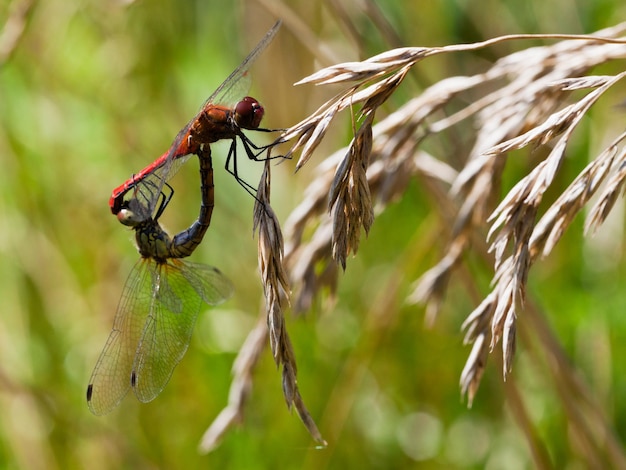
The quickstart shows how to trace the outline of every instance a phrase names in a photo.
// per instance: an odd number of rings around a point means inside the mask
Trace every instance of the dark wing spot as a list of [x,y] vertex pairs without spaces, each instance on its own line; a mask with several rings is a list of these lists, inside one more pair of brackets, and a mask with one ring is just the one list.
[[87,389],[87,393],[86,395],[88,403],[91,399],[93,391],[93,384],[89,384]]

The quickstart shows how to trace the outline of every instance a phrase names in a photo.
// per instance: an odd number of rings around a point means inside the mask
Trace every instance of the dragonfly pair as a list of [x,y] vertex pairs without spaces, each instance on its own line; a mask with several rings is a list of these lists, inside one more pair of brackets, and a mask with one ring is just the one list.
[[[87,390],[87,399],[90,410],[98,415],[107,413],[117,406],[131,387],[140,401],[149,402],[162,391],[187,349],[196,319],[203,302],[215,306],[231,296],[233,288],[229,280],[216,268],[181,260],[191,254],[199,244],[210,224],[214,203],[213,168],[210,144],[224,138],[232,141],[226,161],[226,168],[249,193],[253,189],[238,177],[236,154],[237,140],[241,141],[248,157],[256,160],[267,147],[258,147],[243,133],[242,129],[269,131],[258,127],[265,111],[256,99],[245,96],[250,86],[249,68],[272,40],[281,25],[280,21],[273,26],[250,54],[206,101],[198,114],[180,131],[169,150],[154,162],[113,191],[110,201],[111,210],[121,223],[133,228],[141,259],[136,263],[125,285],[110,335],[93,371]],[[163,230],[158,221],[174,192],[167,182],[194,153],[200,159],[201,205],[198,219],[186,230],[171,237]]]

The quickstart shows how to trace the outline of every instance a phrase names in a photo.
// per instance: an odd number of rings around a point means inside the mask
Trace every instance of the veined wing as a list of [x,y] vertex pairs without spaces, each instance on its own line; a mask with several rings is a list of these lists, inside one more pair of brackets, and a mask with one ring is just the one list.
[[[169,380],[175,368],[186,352],[197,317],[205,297],[211,299],[213,304],[226,299],[224,294],[232,292],[224,287],[228,282],[220,272],[204,266],[199,273],[192,272],[200,266],[195,264],[188,266],[186,262],[176,259],[168,259],[166,263],[151,266],[151,274],[158,287],[159,296],[176,296],[176,300],[155,299],[135,355],[135,359],[132,369],[132,384],[136,397],[143,402],[149,402],[161,392]],[[200,296],[197,286],[205,282],[209,283],[217,280],[222,283],[215,287],[205,286],[206,295]],[[207,272],[213,273],[206,276],[202,273]],[[188,280],[193,278],[193,284]],[[177,311],[172,311],[175,305]]]
[[155,212],[157,205],[162,194],[165,183],[177,173],[180,168],[192,155],[188,150],[186,145],[180,145],[186,139],[191,122],[185,128],[181,130],[167,152],[135,175],[130,180],[114,191],[114,199],[119,201],[115,206],[121,206],[121,200],[132,201],[132,206],[129,202],[130,208],[141,221],[150,218],[158,219],[159,214]]
[[220,304],[231,297],[234,289],[230,280],[220,271],[214,267],[202,264],[185,261],[181,269],[183,275],[201,298],[209,305],[216,305]]
[[131,183],[126,183],[115,190],[112,199],[112,209],[118,210],[122,200],[130,191],[133,201],[131,209],[135,216],[145,220],[150,216],[157,220],[160,213],[155,214],[155,210],[164,185],[178,170],[182,164],[186,161],[194,150],[189,148],[186,141],[191,127],[200,117],[206,107],[212,104],[234,105],[246,95],[250,87],[251,79],[248,72],[252,65],[273,39],[281,25],[280,19],[274,25],[246,58],[209,97],[205,102],[200,110],[186,125],[179,133],[168,151],[158,159],[133,177]]
[[[251,78],[248,72],[250,68],[261,54],[271,42],[282,24],[282,20],[278,20],[273,26],[265,35],[250,54],[241,63],[208,98],[202,106],[203,110],[208,104],[234,105],[246,95],[250,88]],[[192,121],[192,122],[202,113],[202,109]]]
[[87,392],[87,399],[90,410],[97,415],[102,415],[109,412],[118,405],[131,387],[131,373],[136,351],[152,301],[152,291],[151,276],[149,272],[150,265],[156,265],[155,261],[142,259],[135,264],[126,282],[114,321],[113,328],[91,376]]

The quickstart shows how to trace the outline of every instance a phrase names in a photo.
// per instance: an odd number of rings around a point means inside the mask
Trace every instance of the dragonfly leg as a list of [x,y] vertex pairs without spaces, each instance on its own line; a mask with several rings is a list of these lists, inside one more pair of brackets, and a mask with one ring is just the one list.
[[236,139],[233,139],[230,147],[226,161],[226,169],[246,191],[252,195],[256,200],[255,192],[256,194],[256,188],[241,178],[238,173],[237,161],[236,144]]
[[[174,194],[174,190],[172,186],[168,183],[164,181],[164,186],[161,190],[159,197],[161,201],[153,219],[158,220],[169,203]],[[165,194],[164,189],[166,186],[169,190],[167,195]]]
[[[278,158],[286,158],[282,155],[275,155],[267,157],[261,158],[259,157],[269,149],[283,142],[280,141],[261,146],[258,146],[242,132],[241,132],[239,136],[240,137],[248,158],[255,161],[261,161],[270,160]],[[256,131],[268,132],[272,132],[274,130],[266,129],[253,129]]]

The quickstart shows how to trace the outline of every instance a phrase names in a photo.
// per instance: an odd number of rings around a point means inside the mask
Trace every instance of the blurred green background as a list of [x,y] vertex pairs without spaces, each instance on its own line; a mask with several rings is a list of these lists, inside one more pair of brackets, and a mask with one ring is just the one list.
[[[457,381],[470,348],[463,346],[460,325],[479,299],[453,284],[442,313],[432,330],[423,327],[423,309],[403,303],[413,281],[437,261],[442,240],[438,206],[417,180],[403,198],[382,213],[341,279],[337,303],[320,302],[307,317],[287,320],[298,361],[300,390],[330,447],[319,451],[296,416],[285,408],[279,375],[268,349],[261,359],[244,423],[229,433],[217,450],[205,457],[196,452],[200,436],[226,403],[232,361],[263,306],[252,227],[252,200],[222,168],[227,145],[214,146],[216,205],[210,230],[191,260],[218,266],[236,285],[233,299],[200,315],[189,350],[160,397],[145,406],[129,395],[113,413],[104,417],[91,416],[85,402],[85,386],[109,332],[125,279],[138,257],[130,231],[111,217],[107,203],[111,190],[164,152],[183,125],[280,16],[286,21],[274,42],[254,66],[252,94],[266,106],[266,127],[288,127],[306,117],[333,91],[291,84],[332,61],[358,60],[398,45],[432,46],[474,41],[509,33],[587,33],[618,23],[626,11],[621,0],[576,2],[380,1],[378,5],[398,36],[381,35],[370,16],[371,2],[278,1],[0,1],[4,46],[25,11],[23,32],[13,47],[0,49],[0,468],[491,468],[533,468],[531,452],[508,409],[498,360],[491,360],[472,410],[462,402]],[[601,264],[593,244],[582,240],[580,220],[551,256],[531,271],[532,300],[541,306],[562,345],[619,435],[626,433],[626,365],[618,359],[626,354],[622,221],[620,217],[602,243],[610,243],[611,253]],[[557,468],[583,468],[547,367],[527,351],[537,346],[521,337],[511,380],[517,384],[542,441]],[[497,57],[528,46],[530,42],[503,44],[479,53],[438,58],[415,70],[411,79],[390,99],[389,110],[441,78],[483,70]],[[274,168],[272,203],[282,221],[301,199],[317,163],[350,140],[350,119],[346,114],[343,127],[336,125],[307,167],[293,175],[294,161]],[[162,220],[172,234],[186,228],[197,215],[199,200],[197,164],[194,159],[171,181],[177,193]],[[571,159],[572,170],[563,172],[563,187],[584,165],[589,153],[601,148],[602,126],[589,122]],[[348,39],[337,23],[339,5],[351,17],[361,39]],[[490,270],[470,259],[470,271],[485,294]],[[262,167],[241,159],[243,177],[254,183]],[[325,48],[327,55],[314,57],[308,46]],[[528,170],[520,164],[510,176],[513,181]],[[300,21],[314,34],[304,36]]]

